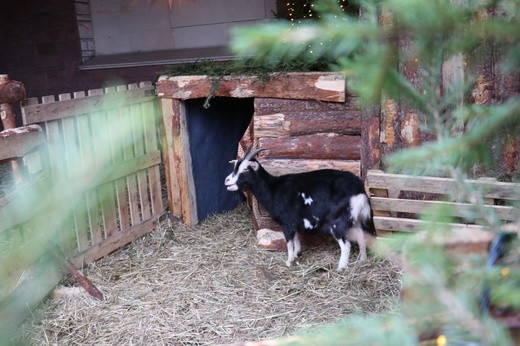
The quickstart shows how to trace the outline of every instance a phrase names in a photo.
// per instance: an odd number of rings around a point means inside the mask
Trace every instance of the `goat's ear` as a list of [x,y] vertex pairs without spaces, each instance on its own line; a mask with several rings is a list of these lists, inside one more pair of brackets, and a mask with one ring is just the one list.
[[249,167],[250,167],[255,171],[257,171],[259,167],[259,163],[255,161],[251,161],[250,163],[249,161]]
[[230,160],[229,163],[233,165],[234,165],[239,161],[235,159],[236,160]]

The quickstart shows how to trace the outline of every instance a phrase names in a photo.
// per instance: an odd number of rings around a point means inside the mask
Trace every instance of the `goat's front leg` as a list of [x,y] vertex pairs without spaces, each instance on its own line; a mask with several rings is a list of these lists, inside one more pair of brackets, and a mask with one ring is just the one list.
[[339,239],[337,240],[340,246],[341,252],[341,254],[337,269],[337,271],[340,271],[346,268],[347,268],[350,254],[350,251],[351,245],[349,241],[344,239]]

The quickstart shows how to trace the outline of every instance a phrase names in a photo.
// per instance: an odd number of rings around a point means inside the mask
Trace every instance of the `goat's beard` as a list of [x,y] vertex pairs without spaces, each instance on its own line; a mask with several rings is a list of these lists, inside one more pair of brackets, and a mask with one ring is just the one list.
[[238,184],[234,184],[230,185],[227,185],[226,187],[228,191],[238,191],[239,189],[237,185]]

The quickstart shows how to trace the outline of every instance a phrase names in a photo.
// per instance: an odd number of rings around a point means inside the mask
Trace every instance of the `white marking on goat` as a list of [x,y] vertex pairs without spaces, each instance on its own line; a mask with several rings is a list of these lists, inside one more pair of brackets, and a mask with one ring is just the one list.
[[304,218],[303,220],[304,224],[304,227],[307,229],[313,229],[313,225],[312,224],[308,219]]
[[313,202],[313,200],[311,196],[309,194],[309,197],[306,196],[305,193],[300,193],[301,196],[303,200],[305,205],[311,205]]
[[354,222],[360,222],[361,220],[365,220],[370,218],[370,211],[371,211],[367,196],[363,194],[359,194],[351,197],[350,199],[351,217]]

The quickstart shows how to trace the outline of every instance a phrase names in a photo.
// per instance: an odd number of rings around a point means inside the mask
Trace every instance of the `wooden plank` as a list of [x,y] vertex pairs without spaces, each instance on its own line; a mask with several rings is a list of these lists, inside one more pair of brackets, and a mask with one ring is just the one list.
[[162,99],[163,115],[165,133],[163,135],[163,151],[165,155],[165,164],[167,176],[169,208],[172,214],[182,219],[187,225],[192,226],[198,222],[196,203],[196,198],[194,182],[192,172],[192,166],[187,125],[185,105],[179,100],[171,100]]
[[85,263],[89,263],[101,258],[119,248],[133,241],[150,232],[155,227],[160,217],[165,213],[161,212],[161,213],[152,215],[151,218],[129,228],[121,232],[118,232],[108,237],[98,244],[94,244],[92,247],[76,256],[72,262],[79,266]]
[[317,100],[301,100],[277,98],[266,98],[256,97],[254,100],[254,115],[260,115],[281,113],[297,111],[302,112],[306,111],[315,113],[325,111],[325,112],[329,111],[354,112],[359,112],[359,108],[355,106],[355,101],[351,96],[344,102],[325,102]]
[[181,216],[184,223],[191,227],[195,225],[198,221],[196,202],[195,184],[193,178],[191,156],[189,142],[189,137],[188,133],[186,111],[184,103],[178,101],[174,103],[174,113],[176,116],[179,127],[179,134],[173,136],[174,146],[174,163],[176,166],[176,171],[178,175],[178,179],[181,198]]
[[[144,122],[144,149],[147,153],[158,149],[157,131],[158,121],[159,121],[158,110],[155,102],[147,102],[142,104],[141,109]],[[158,164],[157,166],[148,169],[149,187],[149,197],[151,205],[151,214],[156,214],[164,210],[162,192],[160,172],[160,168]]]
[[275,158],[290,158],[313,159],[350,160],[360,160],[360,146],[361,140],[360,136],[342,135],[331,133],[321,133],[319,134],[307,135],[294,137],[280,138],[258,138],[258,146],[264,148],[268,148],[268,156]]
[[[45,127],[46,139],[49,157],[49,161],[50,173],[53,179],[60,179],[64,177],[66,173],[65,158],[63,139],[61,133],[61,120],[56,120],[45,122]],[[55,97],[52,95],[42,97],[42,102],[45,104],[55,102]]]
[[[128,160],[133,158],[135,154],[134,153],[135,138],[133,135],[135,125],[136,127],[135,116],[130,111],[130,105],[123,104],[119,109],[117,117],[120,128],[122,132],[123,146],[123,159]],[[126,176],[126,184],[129,207],[130,225],[138,224],[141,221],[140,218],[137,177],[134,172]],[[118,94],[126,90],[127,86],[122,85],[117,87],[117,92]]]
[[[62,160],[63,175],[54,179],[54,184],[61,184],[66,181],[74,181],[74,184],[78,184],[77,177],[83,177],[83,165],[81,161],[78,124],[75,116],[71,116],[60,120],[62,129],[62,132],[53,132],[54,141],[60,137],[63,144],[61,158],[55,158]],[[71,228],[74,227],[76,232],[76,239],[78,250],[84,249],[90,245],[91,233],[91,224],[87,208],[88,204],[85,196],[82,192],[82,195],[70,201],[72,208],[72,214],[69,221]],[[71,95],[67,93],[59,95],[59,102],[71,101]]]
[[45,137],[40,126],[38,125],[31,125],[27,126],[12,129],[8,129],[0,132],[0,161],[8,159],[22,157],[45,141]]
[[[335,102],[345,102],[345,81],[343,75],[335,73],[309,72],[303,73],[297,72],[295,73],[276,73],[270,74],[268,80],[262,81],[258,76],[224,76],[219,82],[218,88],[215,92],[215,96],[242,98],[264,97],[273,98],[304,99],[311,99]],[[206,97],[212,93],[213,83],[212,78],[205,76],[161,76],[156,83],[157,95],[162,98],[170,98],[183,100]]]
[[262,166],[269,172],[274,175],[279,175],[291,173],[298,173],[321,169],[336,169],[345,171],[349,171],[359,176],[360,172],[360,161],[328,160],[317,160],[283,159],[266,159],[261,161]]
[[[93,166],[96,172],[101,172],[103,168],[111,165],[111,153],[107,148],[109,133],[109,128],[107,118],[105,112],[93,112],[89,115],[92,129],[92,153],[94,161]],[[100,205],[102,212],[102,220],[104,231],[104,237],[108,237],[118,230],[116,206],[116,200],[114,192],[114,183],[110,181],[96,187],[99,193]],[[103,95],[103,89],[88,90],[88,96],[99,95]]]
[[[160,164],[161,160],[161,151],[156,151],[151,153],[140,156],[133,159],[107,166],[100,172],[85,184],[84,188],[93,188],[115,180],[120,180],[129,175],[135,172]],[[68,183],[73,183],[73,181],[68,181]]]
[[181,206],[181,200],[177,169],[175,163],[174,136],[179,134],[179,130],[174,122],[177,117],[173,108],[174,104],[179,101],[162,98],[161,102],[163,125],[161,128],[161,144],[163,149],[165,170],[167,190],[168,208],[171,214],[180,218],[182,213]]
[[154,87],[146,87],[137,89],[122,91],[115,93],[112,98],[110,95],[94,95],[86,97],[80,100],[72,99],[56,103],[31,105],[24,107],[24,118],[26,124],[30,124],[43,122],[60,119],[66,117],[76,114],[82,114],[86,112],[97,112],[125,105],[149,101],[156,97],[153,95]]
[[[390,231],[409,232],[413,232],[423,228],[423,226],[431,227],[431,224],[425,222],[421,220],[405,218],[390,217],[380,216],[374,216],[374,225],[377,230]],[[469,229],[482,230],[487,229],[483,226],[477,225],[471,225],[453,224],[438,224],[447,228],[460,227]]]
[[[144,134],[145,130],[144,121],[140,104],[130,106],[130,116],[132,119],[132,134],[133,138],[135,155],[138,156],[145,154]],[[137,185],[140,210],[142,220],[146,220],[150,217],[152,212],[151,208],[150,193],[148,186],[147,172],[144,169],[136,173]]]
[[22,122],[24,126],[28,125],[27,121],[26,120],[26,114],[25,109],[26,107],[39,104],[39,101],[37,97],[30,97],[32,98],[28,98],[20,103],[21,107]]
[[[369,171],[367,175],[368,184],[370,188],[394,188],[405,191],[410,191],[427,193],[448,194],[455,192],[455,184],[454,180],[449,178],[427,177],[413,176],[409,175],[384,173],[380,171]],[[481,181],[469,180],[465,181],[475,189],[481,190],[485,198],[490,198],[512,200],[520,200],[520,190],[519,185],[514,183]]]
[[[107,115],[109,128],[110,145],[112,154],[112,159],[114,164],[122,164],[124,161],[124,155],[125,141],[127,140],[122,131],[125,125],[121,118],[118,107],[107,110],[105,110]],[[135,170],[131,169],[128,173],[123,175],[115,180],[115,185],[118,217],[120,228],[122,231],[130,227],[130,220],[129,201],[127,189],[126,175],[130,174]],[[116,87],[110,87],[105,89],[105,94],[116,93]]]
[[305,135],[317,133],[332,133],[348,135],[360,135],[361,131],[361,117],[359,111],[352,111],[348,112],[340,111],[324,111],[312,112],[290,111],[288,112],[278,113],[263,115],[255,115],[253,118],[255,135],[258,137],[287,137]]
[[114,233],[118,231],[117,219],[117,215],[116,206],[117,208],[116,200],[114,192],[114,182],[109,182],[99,186],[100,200],[103,216],[103,220],[105,237],[109,237]]
[[[77,166],[81,167],[83,179],[91,179],[91,176],[86,177],[86,173],[93,168],[96,170],[99,169],[96,164],[94,153],[93,143],[95,142],[92,130],[90,114],[83,114],[75,117],[76,119],[78,138],[79,149],[78,156],[78,162]],[[99,209],[99,200],[98,191],[95,189],[89,189],[85,191],[84,190],[86,214],[88,219],[88,227],[90,230],[90,238],[92,243],[94,244],[98,242],[103,238],[104,232],[103,221]],[[74,98],[78,100],[86,96],[84,92],[79,92],[74,94]],[[81,231],[82,227],[77,230]]]
[[[428,208],[444,206],[449,210],[452,216],[461,217],[467,216],[473,214],[475,209],[475,205],[464,203],[457,203],[440,201],[416,200],[389,198],[379,197],[370,197],[372,208],[375,211],[399,212],[417,214],[421,214]],[[486,208],[494,210],[503,221],[516,221],[520,216],[520,211],[514,207],[504,206],[490,206]]]

